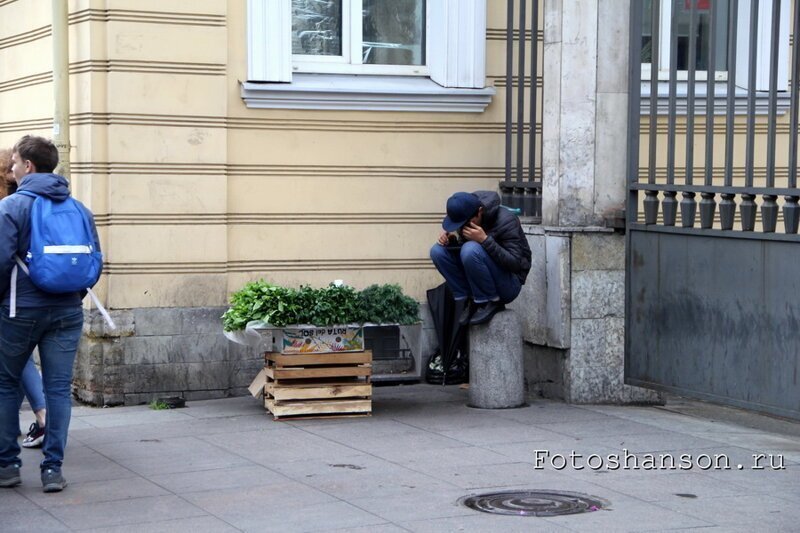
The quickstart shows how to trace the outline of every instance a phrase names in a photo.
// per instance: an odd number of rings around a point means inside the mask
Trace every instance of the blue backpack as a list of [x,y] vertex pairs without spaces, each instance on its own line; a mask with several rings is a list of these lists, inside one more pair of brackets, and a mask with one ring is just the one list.
[[95,249],[93,223],[88,213],[81,203],[71,197],[61,202],[56,202],[28,191],[17,191],[18,193],[34,198],[31,210],[31,237],[30,248],[26,258],[28,272],[32,282],[40,289],[46,292],[59,294],[85,290],[93,286],[101,275],[103,263],[102,253]]

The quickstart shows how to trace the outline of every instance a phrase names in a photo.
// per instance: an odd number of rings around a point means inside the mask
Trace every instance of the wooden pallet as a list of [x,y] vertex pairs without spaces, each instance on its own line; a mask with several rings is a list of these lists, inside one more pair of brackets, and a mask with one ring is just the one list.
[[265,406],[276,420],[348,416],[370,416],[372,407],[371,396],[372,392],[371,375],[372,352],[368,350],[361,352],[290,355],[267,352],[265,356],[266,365],[264,371],[267,379],[264,388]]

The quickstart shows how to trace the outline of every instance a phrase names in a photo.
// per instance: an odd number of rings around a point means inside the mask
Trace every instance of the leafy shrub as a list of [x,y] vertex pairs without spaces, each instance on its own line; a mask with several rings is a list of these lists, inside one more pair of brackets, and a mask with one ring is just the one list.
[[411,324],[419,321],[419,304],[414,299],[403,294],[401,287],[395,284],[388,284],[384,285],[372,285],[360,292],[361,303],[367,322],[382,323],[388,323]]
[[418,303],[403,293],[399,285],[373,285],[360,292],[346,285],[337,286],[332,284],[319,290],[305,285],[295,289],[278,286],[260,280],[247,284],[239,291],[230,296],[231,307],[222,315],[224,331],[232,331],[244,329],[247,323],[254,320],[259,320],[277,327],[283,327],[290,324],[309,324],[320,326],[369,322],[410,324],[418,321]]

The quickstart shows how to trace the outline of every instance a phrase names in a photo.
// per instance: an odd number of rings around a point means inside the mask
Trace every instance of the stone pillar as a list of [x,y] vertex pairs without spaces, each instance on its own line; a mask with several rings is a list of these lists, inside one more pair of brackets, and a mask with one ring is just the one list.
[[544,83],[542,109],[543,135],[543,226],[525,228],[535,256],[527,285],[514,307],[525,311],[526,377],[532,390],[574,403],[597,403],[660,402],[658,393],[624,385],[625,236],[603,226],[625,207],[626,194],[629,30],[630,0],[545,0],[543,66]]
[[543,63],[544,67],[543,112],[543,225],[569,227],[602,226],[605,218],[624,208],[627,136],[628,68],[628,36],[630,0],[545,0]]
[[522,327],[518,313],[512,310],[498,312],[488,324],[470,326],[470,351],[469,362],[470,369],[469,407],[487,409],[498,409],[519,407],[525,404],[525,391],[523,357]]

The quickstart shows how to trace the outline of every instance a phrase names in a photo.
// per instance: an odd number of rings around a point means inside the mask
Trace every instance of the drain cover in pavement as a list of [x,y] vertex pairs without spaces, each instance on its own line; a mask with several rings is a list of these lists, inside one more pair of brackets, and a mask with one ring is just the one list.
[[506,491],[467,496],[458,500],[461,504],[479,511],[495,514],[539,517],[565,515],[596,511],[608,506],[609,502],[598,497],[577,493],[548,490],[537,490],[535,491]]

